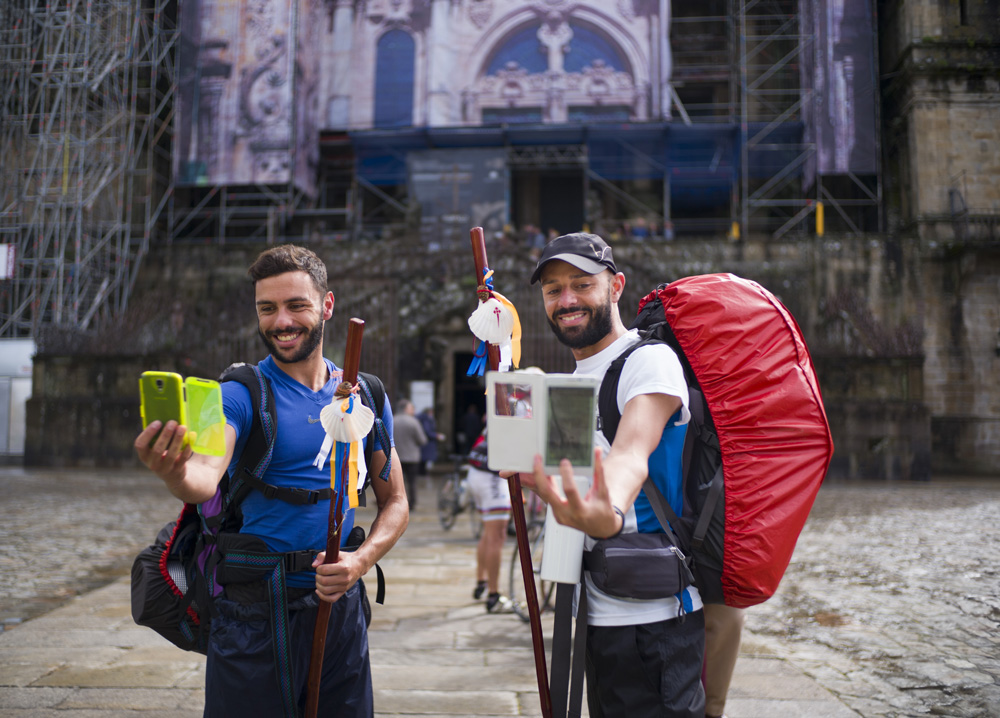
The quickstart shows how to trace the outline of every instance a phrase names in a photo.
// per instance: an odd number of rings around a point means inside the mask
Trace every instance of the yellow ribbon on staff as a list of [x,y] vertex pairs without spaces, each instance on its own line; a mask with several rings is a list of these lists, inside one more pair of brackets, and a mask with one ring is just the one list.
[[519,366],[521,351],[520,339],[522,335],[522,331],[517,311],[513,304],[506,298],[494,289],[493,296],[512,312],[513,320],[513,325],[511,341],[512,357],[512,362],[515,369]]
[[348,462],[349,470],[348,487],[348,491],[347,495],[350,508],[358,508],[359,504],[358,485],[359,472],[358,469],[358,458],[360,442],[351,442]]
[[[349,509],[359,507],[358,484],[359,474],[358,461],[360,441],[350,441],[345,456],[344,442],[337,442],[335,460],[331,462],[331,488],[337,490],[337,481],[338,473],[343,461],[347,461],[348,472],[346,489]],[[352,410],[352,397],[346,397],[341,404],[341,412],[346,415]]]

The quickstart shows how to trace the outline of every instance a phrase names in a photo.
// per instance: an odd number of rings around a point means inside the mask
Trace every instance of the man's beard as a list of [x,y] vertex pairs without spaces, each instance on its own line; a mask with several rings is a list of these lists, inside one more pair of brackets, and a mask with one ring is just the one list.
[[[322,342],[324,326],[325,322],[321,318],[312,328],[307,331],[303,341],[291,356],[285,357],[271,339],[258,327],[258,334],[270,355],[280,362],[292,364],[306,360]],[[274,330],[269,334],[282,334],[284,330]]]
[[[581,349],[594,345],[612,332],[611,304],[610,297],[608,301],[596,308],[578,307],[557,310],[552,317],[547,317],[550,327],[560,342],[572,349]],[[561,316],[583,311],[589,315],[589,319],[583,328],[573,327],[567,330],[560,327],[556,320]]]

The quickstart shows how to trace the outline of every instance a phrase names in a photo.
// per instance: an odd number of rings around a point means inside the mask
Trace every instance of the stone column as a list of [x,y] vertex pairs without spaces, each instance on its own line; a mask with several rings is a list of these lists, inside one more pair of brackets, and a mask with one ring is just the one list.
[[453,102],[449,87],[451,76],[455,69],[453,65],[453,53],[450,48],[450,0],[432,0],[431,11],[431,20],[426,43],[427,71],[427,125],[432,127],[453,124],[457,118],[453,108]]
[[671,84],[672,68],[672,55],[670,43],[670,19],[671,7],[670,0],[660,0],[659,5],[658,24],[658,37],[659,63],[658,72],[660,112],[662,120],[669,120],[671,116],[672,98]]
[[330,129],[345,129],[349,128],[351,80],[350,69],[354,20],[353,0],[334,0],[332,37],[330,43],[332,50],[324,58],[325,66],[323,70],[327,77],[326,118],[326,127]]

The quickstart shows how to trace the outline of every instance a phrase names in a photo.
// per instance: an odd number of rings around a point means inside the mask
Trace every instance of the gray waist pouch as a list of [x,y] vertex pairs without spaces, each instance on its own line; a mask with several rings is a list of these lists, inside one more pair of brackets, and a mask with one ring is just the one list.
[[667,598],[676,595],[692,583],[692,574],[686,562],[684,553],[672,543],[667,535],[662,533],[630,533],[598,541],[591,550],[584,552],[583,566],[599,590],[614,597],[647,600]]

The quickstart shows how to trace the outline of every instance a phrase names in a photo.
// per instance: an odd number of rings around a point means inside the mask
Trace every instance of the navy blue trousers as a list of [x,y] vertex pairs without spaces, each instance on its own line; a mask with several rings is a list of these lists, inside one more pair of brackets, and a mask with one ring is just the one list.
[[[206,669],[206,687],[205,718],[247,718],[252,715],[276,718],[287,715],[278,678],[268,602],[241,604],[221,598],[216,602],[221,614],[212,621]],[[357,584],[332,606],[325,649],[318,715],[342,718],[371,718],[374,712],[367,631],[362,608],[360,588]],[[311,594],[289,605],[289,633],[291,640],[291,691],[300,716],[304,710],[307,694],[307,680],[315,620],[319,599]]]
[[586,670],[588,705],[591,718],[704,718],[705,698],[701,678],[704,649],[704,613],[700,610],[679,618],[655,623],[625,626],[587,626]]

